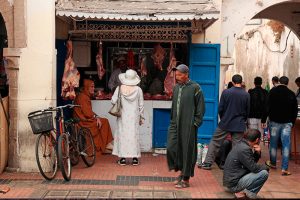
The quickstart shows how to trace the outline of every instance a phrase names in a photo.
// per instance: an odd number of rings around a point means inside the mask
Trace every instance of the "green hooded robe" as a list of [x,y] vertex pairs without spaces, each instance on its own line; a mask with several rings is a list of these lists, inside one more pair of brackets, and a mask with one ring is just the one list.
[[204,99],[203,93],[198,83],[192,81],[188,81],[187,83],[182,85],[178,84],[173,88],[173,95],[171,113],[171,118],[169,127],[168,131],[167,150],[167,159],[169,170],[181,171],[182,175],[188,177],[194,177],[194,168],[196,163],[197,155],[197,131],[198,127],[202,124],[203,116],[205,112],[205,108]]

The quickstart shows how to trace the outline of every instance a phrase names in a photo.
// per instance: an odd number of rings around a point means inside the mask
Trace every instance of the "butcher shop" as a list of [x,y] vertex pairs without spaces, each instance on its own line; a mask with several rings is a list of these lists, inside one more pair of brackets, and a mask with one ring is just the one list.
[[57,105],[69,103],[74,99],[76,92],[85,77],[95,81],[95,92],[92,102],[93,110],[101,117],[108,118],[113,134],[116,128],[116,118],[108,113],[112,105],[110,100],[115,89],[119,84],[118,75],[128,69],[136,70],[141,79],[140,86],[144,94],[145,122],[140,128],[140,142],[142,151],[147,152],[166,147],[167,129],[169,124],[172,93],[172,88],[175,83],[175,77],[171,69],[182,63],[187,64],[190,68],[190,78],[201,85],[205,97],[206,111],[203,124],[199,130],[198,138],[203,141],[209,140],[217,123],[217,111],[220,64],[220,44],[208,41],[209,35],[214,31],[207,31],[219,17],[219,10],[212,0],[177,0],[171,1],[141,0],[137,1],[125,0],[108,1],[84,0],[57,0],[56,7],[57,88]]

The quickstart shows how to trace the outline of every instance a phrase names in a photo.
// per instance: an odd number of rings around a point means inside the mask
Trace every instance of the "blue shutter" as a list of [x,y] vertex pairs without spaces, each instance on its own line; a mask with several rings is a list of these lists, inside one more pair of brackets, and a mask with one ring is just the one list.
[[220,61],[220,44],[190,44],[190,76],[191,80],[196,81],[201,87],[204,93],[206,111],[204,117],[203,123],[198,130],[198,142],[205,143],[209,143],[210,140],[217,126],[218,120],[218,109],[219,83]]

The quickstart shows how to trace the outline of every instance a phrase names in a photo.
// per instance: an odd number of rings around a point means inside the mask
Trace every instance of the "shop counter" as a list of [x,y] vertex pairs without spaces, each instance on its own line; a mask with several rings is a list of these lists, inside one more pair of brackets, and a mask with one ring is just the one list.
[[[153,119],[154,113],[154,109],[170,109],[171,107],[172,102],[170,101],[147,100],[146,100],[144,102],[145,112],[144,110],[145,119],[145,123],[141,126],[140,127],[140,140],[141,148],[142,152],[151,152],[153,147],[153,125],[154,117]],[[107,118],[109,120],[113,135],[115,134],[116,126],[116,117],[112,116],[108,112],[112,105],[110,100],[93,100],[92,103],[93,111],[98,115],[101,117]]]

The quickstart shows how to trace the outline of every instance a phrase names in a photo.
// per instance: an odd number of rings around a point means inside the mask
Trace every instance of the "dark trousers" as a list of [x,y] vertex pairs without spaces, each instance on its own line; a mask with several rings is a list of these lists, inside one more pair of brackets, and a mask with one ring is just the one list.
[[226,138],[221,146],[219,151],[216,157],[215,161],[218,165],[222,165],[224,164],[228,154],[229,154],[230,151],[232,147],[232,142],[229,140],[227,139]]
[[[225,139],[228,133],[228,131],[223,130],[218,127],[217,127],[213,136],[209,144],[208,151],[204,163],[212,164],[215,160],[215,158],[217,154],[219,151],[221,145]],[[243,136],[243,132],[239,132],[235,133],[232,133],[232,145],[235,146],[238,142],[242,140]]]

